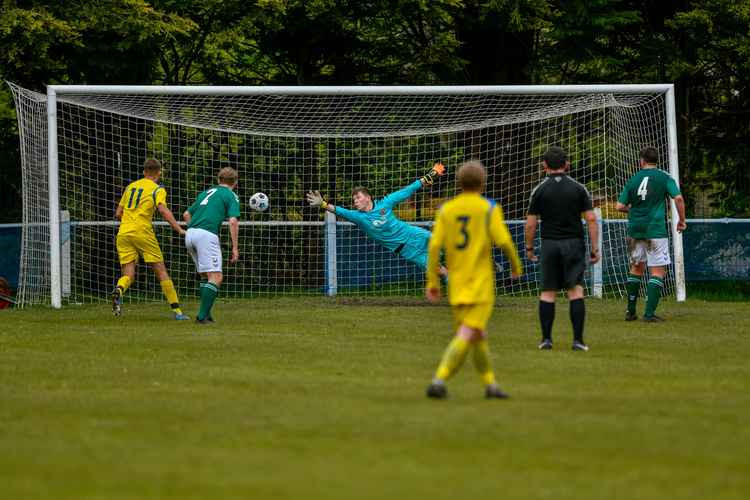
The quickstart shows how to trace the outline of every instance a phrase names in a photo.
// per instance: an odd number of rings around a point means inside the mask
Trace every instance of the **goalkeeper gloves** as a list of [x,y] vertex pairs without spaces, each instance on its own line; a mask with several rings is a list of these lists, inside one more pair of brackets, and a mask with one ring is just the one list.
[[327,209],[328,204],[323,198],[320,192],[316,190],[317,191],[309,191],[306,195],[307,200],[311,207],[319,207],[322,209]]
[[435,178],[444,174],[445,172],[445,168],[443,164],[438,162],[434,164],[430,171],[420,178],[420,179],[424,185],[429,185],[433,184]]

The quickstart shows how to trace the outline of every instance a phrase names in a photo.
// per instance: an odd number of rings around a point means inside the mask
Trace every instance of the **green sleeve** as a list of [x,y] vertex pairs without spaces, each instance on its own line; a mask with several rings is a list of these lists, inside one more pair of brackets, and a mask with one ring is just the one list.
[[675,180],[675,179],[670,176],[669,175],[667,182],[667,191],[670,197],[674,198],[675,197],[681,194],[680,190]]
[[201,197],[203,193],[201,193],[196,199],[192,205],[188,208],[188,211],[191,215],[192,216],[196,210],[200,201],[201,201]]
[[625,185],[618,199],[618,202],[622,203],[624,205],[628,205],[630,202],[630,180],[628,180]]
[[234,217],[235,218],[240,218],[240,209],[239,198],[236,193],[232,192],[228,198],[227,217],[230,218]]

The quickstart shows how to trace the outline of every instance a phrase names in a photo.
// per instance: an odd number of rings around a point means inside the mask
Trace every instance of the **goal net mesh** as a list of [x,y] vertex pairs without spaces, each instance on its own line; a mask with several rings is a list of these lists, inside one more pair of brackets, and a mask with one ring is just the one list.
[[[500,202],[526,271],[521,280],[511,281],[505,256],[496,251],[498,294],[537,294],[540,266],[524,259],[523,227],[531,190],[545,178],[540,159],[548,146],[559,145],[569,153],[572,177],[586,186],[602,216],[602,265],[586,270],[586,293],[601,285],[605,295],[623,296],[628,266],[625,219],[613,209],[625,181],[637,170],[639,151],[645,144],[656,147],[662,159],[668,158],[665,95],[645,93],[429,95],[429,87],[420,95],[160,95],[62,94],[57,97],[57,124],[62,256],[63,299],[71,304],[106,300],[119,274],[114,211],[127,184],[141,177],[144,160],[152,156],[163,163],[161,183],[167,192],[167,204],[178,219],[200,192],[216,183],[217,170],[230,165],[239,171],[238,193],[241,203],[240,262],[228,266],[228,228],[221,230],[225,257],[222,296],[242,296],[301,294],[376,295],[421,295],[425,281],[421,270],[372,241],[355,226],[341,219],[327,224],[323,213],[307,206],[303,197],[307,190],[320,190],[331,202],[351,209],[351,188],[365,185],[376,200],[415,181],[437,161],[446,165],[448,173],[393,209],[401,220],[429,228],[441,203],[456,194],[455,171],[467,159],[480,159],[488,169],[486,196]],[[18,297],[24,304],[49,302],[49,215],[46,96],[11,85],[18,115],[23,174],[23,237]],[[168,269],[182,299],[197,295],[197,276],[181,238],[155,213],[154,226]],[[163,300],[158,282],[143,262],[126,299],[133,301]],[[248,200],[258,190],[270,197],[270,210],[261,213],[250,210]],[[668,293],[674,293],[674,273],[669,273]]]

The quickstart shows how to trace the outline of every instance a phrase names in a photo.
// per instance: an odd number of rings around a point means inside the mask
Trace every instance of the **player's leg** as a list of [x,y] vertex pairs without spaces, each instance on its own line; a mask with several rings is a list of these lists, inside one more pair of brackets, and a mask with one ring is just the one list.
[[569,301],[569,313],[574,335],[572,346],[574,350],[588,351],[588,348],[584,342],[583,336],[585,320],[585,308],[583,284],[586,265],[586,247],[583,239],[572,239],[563,241],[564,284]]
[[439,398],[443,398],[447,396],[447,392],[445,388],[445,382],[456,373],[463,363],[470,349],[474,334],[474,330],[463,324],[464,318],[470,309],[471,305],[457,305],[452,308],[454,319],[454,325],[456,330],[456,334],[444,352],[431,384],[427,387],[427,397]]
[[149,262],[160,284],[163,294],[173,313],[176,320],[187,320],[191,319],[183,313],[180,306],[177,292],[165,266],[164,262]]
[[216,272],[209,272],[205,273],[207,281],[201,284],[201,299],[199,312],[196,320],[200,323],[213,323],[214,321],[211,312],[223,280],[223,275],[221,271]]
[[671,262],[669,254],[669,243],[667,238],[650,239],[647,249],[647,264],[649,268],[649,279],[647,285],[647,300],[643,320],[649,322],[662,321],[663,319],[655,314],[657,307],[664,289],[664,283],[667,267]]
[[588,351],[588,347],[584,342],[583,336],[585,320],[585,307],[583,287],[580,284],[567,290],[569,302],[569,313],[574,335],[572,346],[573,350]]
[[120,316],[122,313],[122,299],[125,292],[135,280],[136,267],[138,256],[138,251],[130,240],[129,235],[118,235],[116,241],[116,245],[122,273],[115,287],[111,293],[112,311],[115,316]]
[[509,397],[508,394],[501,390],[496,381],[494,373],[492,369],[489,353],[489,345],[487,339],[487,334],[486,330],[481,330],[477,332],[473,353],[475,366],[480,376],[480,379],[485,388],[485,397],[489,399],[505,399]]
[[[185,245],[188,252],[194,263],[196,271],[200,277],[198,293],[202,300],[203,289],[208,280],[208,272],[201,272],[201,267],[198,248],[200,244],[200,239],[201,235],[200,231],[191,228],[187,230],[185,238]],[[200,312],[196,318],[197,322],[206,324],[214,322],[212,316],[208,316],[200,320]]]
[[205,324],[214,322],[211,312],[223,280],[222,267],[222,256],[218,235],[202,229],[189,229],[186,236],[186,245],[189,251],[194,258],[198,272],[207,279],[199,285],[201,301],[196,321]]
[[561,257],[560,248],[558,242],[554,240],[543,240],[541,248],[541,259],[540,257],[542,280],[538,311],[540,324],[542,333],[542,340],[539,345],[539,349],[548,350],[552,348],[552,331],[555,315],[555,303],[557,292],[563,285],[563,265]]
[[473,330],[473,354],[474,364],[485,390],[485,398],[499,398],[501,399],[509,397],[497,385],[494,372],[491,365],[487,332],[486,326],[491,316],[494,302],[475,304],[464,318],[464,325]]
[[161,250],[155,235],[151,234],[147,234],[137,238],[137,244],[139,251],[143,256],[144,261],[150,265],[154,272],[160,284],[163,294],[173,313],[176,320],[185,320],[189,319],[181,310],[176,290],[166,268]]
[[122,275],[118,280],[117,284],[111,294],[112,308],[114,316],[120,316],[122,313],[122,306],[123,296],[125,292],[134,281],[135,280],[136,266],[136,261],[130,261],[121,266]]
[[628,238],[628,245],[630,265],[628,277],[626,283],[626,289],[628,301],[625,321],[632,321],[637,319],[636,307],[640,291],[641,282],[645,269],[647,256],[646,251],[646,242],[642,240],[636,240],[632,238]]

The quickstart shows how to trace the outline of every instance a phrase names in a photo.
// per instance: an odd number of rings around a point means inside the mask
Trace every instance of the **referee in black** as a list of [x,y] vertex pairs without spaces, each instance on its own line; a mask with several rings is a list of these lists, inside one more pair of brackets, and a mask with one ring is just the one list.
[[[585,313],[583,281],[586,262],[596,263],[600,257],[598,245],[598,229],[591,198],[585,187],[566,174],[570,164],[564,151],[559,147],[553,146],[543,155],[543,163],[547,176],[532,192],[525,227],[526,258],[534,262],[539,260],[534,251],[534,241],[538,223],[541,218],[541,264],[542,282],[539,306],[539,314],[543,338],[538,348],[547,350],[553,347],[551,332],[555,314],[555,301],[558,291],[563,289],[567,291],[570,307],[570,316],[574,335],[572,350],[588,351],[588,347],[584,342],[583,336]],[[581,222],[581,215],[587,222],[591,252],[586,251],[583,226]]]

